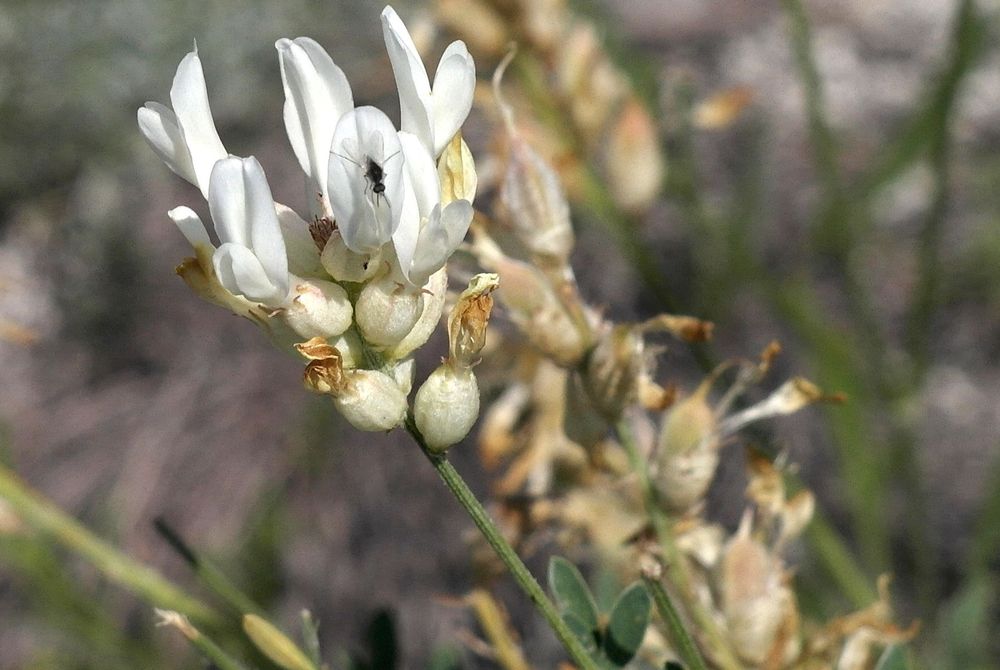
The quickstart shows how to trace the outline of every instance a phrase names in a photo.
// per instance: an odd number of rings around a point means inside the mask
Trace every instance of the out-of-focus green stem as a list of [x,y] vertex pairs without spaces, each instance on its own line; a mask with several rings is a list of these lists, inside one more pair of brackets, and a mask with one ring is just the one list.
[[241,615],[252,613],[263,617],[264,613],[256,603],[239,589],[219,567],[199,554],[162,518],[157,518],[154,522],[155,529],[173,549],[187,562],[204,585],[214,592],[234,610]]
[[689,670],[707,670],[704,662],[693,640],[687,632],[679,615],[662,584],[659,580],[650,575],[643,575],[644,581],[651,592],[655,603],[670,632],[677,651]]
[[7,468],[0,466],[0,498],[6,501],[21,520],[88,561],[110,580],[135,593],[155,606],[180,612],[196,620],[207,623],[219,622],[218,614],[205,604],[183,592],[155,570],[133,560],[96,536],[74,519],[24,484]]
[[827,519],[817,512],[807,528],[806,534],[812,547],[839,588],[840,592],[850,600],[853,606],[859,609],[871,604],[876,598],[876,594],[853,556],[844,544],[840,536],[830,525]]
[[533,603],[560,640],[575,664],[582,670],[598,670],[596,663],[589,655],[573,632],[563,620],[555,606],[497,527],[483,506],[445,455],[432,452],[428,447],[410,414],[406,420],[406,428],[456,499],[460,503],[492,548],[508,569],[516,582]]
[[628,455],[632,469],[639,477],[647,511],[663,553],[667,576],[681,594],[685,607],[708,648],[708,654],[717,666],[726,670],[740,670],[742,666],[713,617],[698,601],[692,589],[692,580],[684,557],[676,546],[667,516],[660,505],[656,491],[652,484],[647,465],[639,452],[630,427],[624,418],[615,423],[615,431],[619,441]]

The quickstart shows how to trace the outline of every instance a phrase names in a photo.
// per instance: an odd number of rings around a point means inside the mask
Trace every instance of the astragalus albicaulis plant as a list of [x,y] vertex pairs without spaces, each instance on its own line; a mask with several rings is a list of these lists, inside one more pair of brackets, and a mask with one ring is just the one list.
[[[207,201],[214,237],[194,209],[181,205],[167,213],[195,250],[177,271],[199,296],[255,323],[279,347],[304,358],[306,388],[331,397],[334,407],[358,430],[380,432],[405,427],[475,523],[495,557],[514,577],[580,668],[657,667],[679,661],[690,667],[865,667],[879,647],[907,640],[913,632],[894,628],[886,594],[869,609],[819,627],[801,624],[785,552],[811,518],[814,501],[808,490],[786,495],[781,465],[752,458],[748,510],[732,535],[705,517],[705,497],[725,446],[750,422],[792,412],[826,397],[806,379],[790,379],[757,404],[737,405],[738,398],[763,379],[777,350],[771,346],[755,361],[732,361],[715,370],[696,390],[684,396],[656,379],[657,349],[646,341],[658,333],[692,341],[709,338],[712,325],[692,317],[664,314],[639,323],[613,324],[580,295],[569,260],[575,242],[569,207],[559,176],[522,132],[512,107],[502,101],[499,70],[494,81],[500,152],[491,187],[498,193],[496,206],[472,220],[478,179],[472,154],[459,132],[472,107],[477,80],[473,59],[462,40],[447,46],[431,81],[407,29],[391,7],[382,12],[383,33],[399,95],[401,128],[374,106],[355,107],[349,79],[320,45],[306,37],[276,41],[285,98],[284,123],[305,182],[305,198],[296,207],[274,202],[263,168],[255,158],[229,155],[215,128],[198,51],[187,54],[178,66],[168,105],[149,103],[137,112],[141,133],[171,170],[197,187]],[[486,368],[504,368],[480,435],[485,458],[510,463],[498,487],[502,513],[513,496],[525,502],[521,526],[499,529],[447,459],[447,449],[464,439],[480,416],[480,392],[474,369],[483,355],[495,293],[514,328],[502,349],[511,359],[487,362]],[[599,612],[579,572],[563,558],[550,563],[551,601],[512,548],[540,528],[555,529],[568,554],[593,556],[627,585],[606,613]],[[468,599],[480,618],[495,660],[507,668],[529,667],[487,595]],[[259,617],[248,616],[244,628],[253,641],[282,668],[308,668],[319,664]],[[413,394],[414,354],[440,325],[448,332],[449,354]],[[446,263],[461,246],[482,270],[450,301]],[[182,618],[166,611],[163,618],[193,641],[204,639]],[[712,397],[724,373],[736,370],[727,390]],[[635,108],[622,132],[635,131]],[[199,646],[218,664],[223,656]]]

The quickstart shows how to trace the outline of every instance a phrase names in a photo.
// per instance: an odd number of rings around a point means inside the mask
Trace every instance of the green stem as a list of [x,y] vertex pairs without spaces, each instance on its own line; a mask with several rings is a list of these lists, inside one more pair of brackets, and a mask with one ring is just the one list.
[[407,416],[406,428],[456,499],[461,504],[497,555],[504,563],[520,587],[530,599],[560,640],[576,665],[582,670],[598,670],[597,666],[588,654],[578,639],[562,619],[559,613],[525,565],[491,519],[483,506],[445,455],[435,453],[430,450],[416,426],[412,416]]
[[154,528],[163,538],[193,570],[202,583],[214,592],[235,611],[241,615],[251,613],[264,617],[264,612],[252,599],[240,590],[218,566],[198,553],[181,537],[179,533],[162,518],[154,519]]
[[642,575],[647,586],[652,593],[654,601],[672,636],[677,651],[689,670],[708,670],[694,642],[685,628],[679,614],[675,608],[660,580],[650,575]]
[[201,602],[184,593],[155,570],[133,560],[96,536],[77,521],[22,483],[12,471],[0,465],[0,498],[10,504],[14,512],[26,523],[88,561],[111,581],[133,592],[158,607],[177,611],[202,622],[213,623],[218,621],[218,614]]
[[709,655],[722,670],[740,670],[742,666],[730,647],[728,641],[712,616],[698,600],[693,591],[693,585],[686,560],[677,547],[667,517],[659,503],[658,495],[651,481],[647,464],[639,452],[627,420],[621,419],[615,425],[615,431],[619,441],[628,455],[632,468],[639,477],[646,508],[655,533],[660,543],[668,578],[677,588],[692,620],[704,637],[710,650]]

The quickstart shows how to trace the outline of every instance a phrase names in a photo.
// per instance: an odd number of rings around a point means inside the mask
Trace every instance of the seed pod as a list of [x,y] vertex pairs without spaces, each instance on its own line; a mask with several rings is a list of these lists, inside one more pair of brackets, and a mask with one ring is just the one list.
[[431,374],[417,392],[414,404],[414,416],[417,426],[431,450],[440,453],[464,438],[472,428],[479,414],[480,400],[477,381],[471,369],[444,363]]
[[625,210],[631,212],[642,212],[651,205],[661,190],[665,169],[656,126],[645,107],[633,96],[625,104],[611,130],[605,156],[605,164],[612,194],[617,203]]

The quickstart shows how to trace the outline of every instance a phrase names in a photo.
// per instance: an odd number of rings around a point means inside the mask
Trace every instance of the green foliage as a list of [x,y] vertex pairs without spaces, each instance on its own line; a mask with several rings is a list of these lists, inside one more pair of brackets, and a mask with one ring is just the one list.
[[884,651],[877,664],[875,670],[910,670],[911,666],[908,659],[905,645],[894,645],[889,647]]
[[635,655],[641,643],[650,619],[652,602],[644,585],[639,582],[632,583],[619,594],[609,612],[600,614],[590,590],[578,569],[566,559],[556,556],[550,560],[548,573],[549,587],[554,596],[562,617],[598,665],[604,668],[624,668]]

